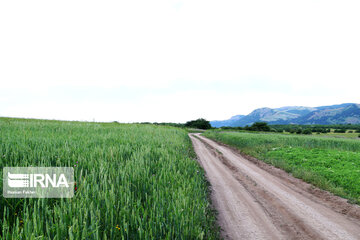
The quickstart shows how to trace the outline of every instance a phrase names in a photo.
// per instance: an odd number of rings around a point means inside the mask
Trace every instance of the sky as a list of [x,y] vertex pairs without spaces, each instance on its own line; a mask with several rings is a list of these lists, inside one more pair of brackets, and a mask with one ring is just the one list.
[[162,1],[118,1],[69,0],[55,1],[43,0],[21,1],[5,0],[0,2],[0,116],[68,120],[136,122],[183,122],[201,117],[211,120],[227,119],[234,115],[247,114],[256,108],[290,106],[319,106],[352,102],[360,104],[360,1],[304,0],[266,1],[226,1],[197,0],[183,1],[174,0]]

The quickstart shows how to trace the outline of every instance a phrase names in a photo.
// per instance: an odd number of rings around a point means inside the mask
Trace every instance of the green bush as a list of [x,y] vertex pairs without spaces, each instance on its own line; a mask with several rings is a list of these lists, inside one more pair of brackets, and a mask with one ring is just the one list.
[[253,125],[249,127],[247,126],[246,125],[245,130],[254,131],[263,131],[267,132],[271,131],[271,129],[266,122],[256,122],[252,124]]
[[346,129],[335,129],[334,133],[346,133]]
[[311,135],[312,133],[311,129],[305,129],[302,133],[307,135]]

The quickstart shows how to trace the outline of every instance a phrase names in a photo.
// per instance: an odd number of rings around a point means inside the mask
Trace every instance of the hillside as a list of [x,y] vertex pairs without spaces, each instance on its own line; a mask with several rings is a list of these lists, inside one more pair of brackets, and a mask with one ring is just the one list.
[[255,122],[262,121],[271,124],[299,124],[303,125],[308,124],[360,124],[360,105],[353,103],[345,103],[345,104],[326,106],[315,107],[293,106],[270,109],[272,108],[259,108],[247,115],[236,115],[228,120],[216,121],[212,121],[210,122],[213,127],[229,126],[233,127],[250,125]]

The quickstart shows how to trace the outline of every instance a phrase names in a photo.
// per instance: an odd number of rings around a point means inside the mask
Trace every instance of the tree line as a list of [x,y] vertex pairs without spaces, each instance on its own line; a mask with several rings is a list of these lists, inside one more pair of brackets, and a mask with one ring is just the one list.
[[188,121],[185,123],[176,123],[164,122],[160,123],[156,122],[153,123],[149,122],[140,122],[140,124],[150,124],[157,125],[170,126],[184,128],[190,128],[207,130],[212,128],[210,122],[203,118],[199,118],[199,119]]
[[300,134],[325,133],[329,133],[333,130],[334,133],[347,133],[345,132],[354,133],[360,133],[360,125],[353,125],[349,124],[343,125],[338,124],[334,125],[290,125],[292,124],[286,125],[269,125],[265,122],[256,122],[250,126],[240,127],[222,127],[219,129],[237,130],[256,131],[273,132],[277,132],[281,133],[286,132],[294,134]]

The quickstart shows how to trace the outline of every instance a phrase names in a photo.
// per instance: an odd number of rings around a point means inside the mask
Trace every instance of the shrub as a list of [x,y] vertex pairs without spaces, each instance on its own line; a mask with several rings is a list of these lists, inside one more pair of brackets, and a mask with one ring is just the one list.
[[267,123],[265,122],[256,122],[251,125],[253,126],[247,126],[246,125],[245,130],[254,131],[267,131],[265,132],[271,131],[271,130]]
[[335,129],[334,133],[346,133],[346,130],[344,129]]
[[311,129],[306,129],[301,133],[308,135],[312,134],[312,133]]

